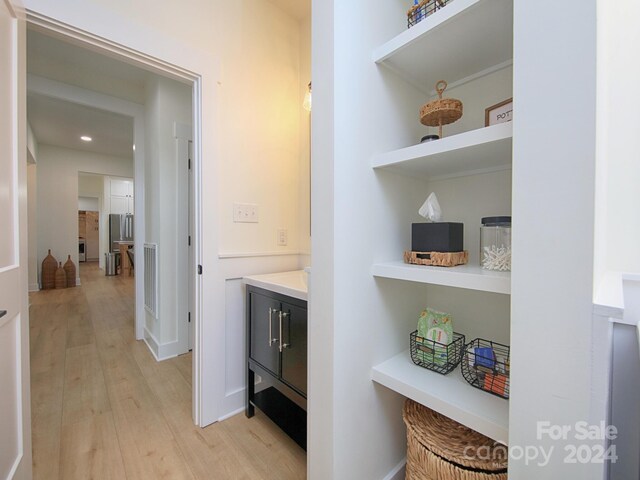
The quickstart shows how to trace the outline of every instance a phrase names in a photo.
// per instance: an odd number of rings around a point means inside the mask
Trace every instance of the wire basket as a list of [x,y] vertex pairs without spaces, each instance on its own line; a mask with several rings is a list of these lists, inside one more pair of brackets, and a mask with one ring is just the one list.
[[407,22],[408,28],[412,27],[428,16],[445,6],[453,0],[422,0],[422,1],[410,8],[407,13],[408,20]]
[[452,342],[448,344],[441,343],[419,336],[417,330],[410,334],[410,351],[412,360],[414,364],[444,375],[454,370],[461,361],[465,343],[465,336],[454,332],[454,337]]
[[478,338],[467,344],[464,349],[464,357],[461,363],[461,368],[463,376],[470,385],[502,398],[509,398],[510,378],[510,347],[499,343]]

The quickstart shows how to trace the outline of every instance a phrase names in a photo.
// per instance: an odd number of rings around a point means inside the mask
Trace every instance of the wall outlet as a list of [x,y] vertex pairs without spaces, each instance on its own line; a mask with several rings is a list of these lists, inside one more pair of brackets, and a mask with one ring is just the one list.
[[277,242],[278,246],[285,246],[287,245],[288,235],[287,229],[278,229],[277,234]]
[[233,221],[236,223],[258,223],[259,218],[258,211],[258,205],[254,204],[249,204],[233,203]]

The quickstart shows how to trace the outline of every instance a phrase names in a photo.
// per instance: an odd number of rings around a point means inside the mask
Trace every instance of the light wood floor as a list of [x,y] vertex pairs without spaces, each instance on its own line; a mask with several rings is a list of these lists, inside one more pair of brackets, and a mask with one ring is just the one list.
[[203,429],[194,426],[191,417],[191,354],[158,363],[153,358],[145,344],[133,338],[133,278],[106,277],[96,264],[84,264],[80,267],[82,287],[31,293],[30,322],[32,420],[34,479],[56,480],[93,479],[301,479],[306,477],[306,454],[259,411],[251,420],[241,414]]

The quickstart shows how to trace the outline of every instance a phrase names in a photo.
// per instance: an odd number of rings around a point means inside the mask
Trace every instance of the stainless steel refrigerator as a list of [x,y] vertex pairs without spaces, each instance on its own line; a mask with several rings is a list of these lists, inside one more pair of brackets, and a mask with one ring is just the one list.
[[119,246],[114,242],[123,241],[134,242],[134,223],[132,214],[109,214],[109,236],[110,252],[119,252]]

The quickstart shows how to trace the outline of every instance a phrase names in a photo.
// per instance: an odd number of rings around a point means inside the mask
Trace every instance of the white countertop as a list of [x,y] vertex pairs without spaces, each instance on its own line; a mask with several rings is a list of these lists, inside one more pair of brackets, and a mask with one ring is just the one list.
[[308,292],[307,279],[308,273],[303,270],[259,275],[255,275],[242,277],[245,284],[254,286],[302,300],[306,301]]

